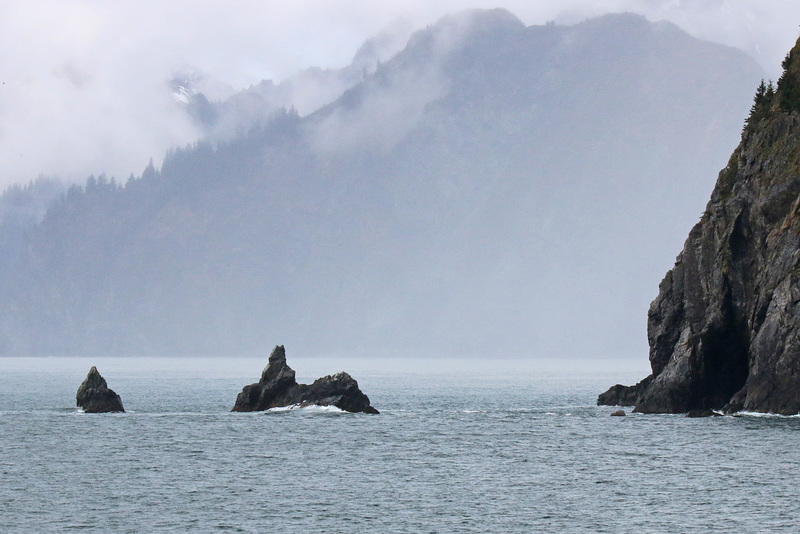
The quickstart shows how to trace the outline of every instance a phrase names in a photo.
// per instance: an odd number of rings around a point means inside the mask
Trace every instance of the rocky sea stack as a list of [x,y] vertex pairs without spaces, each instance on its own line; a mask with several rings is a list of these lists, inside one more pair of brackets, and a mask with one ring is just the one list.
[[635,386],[614,386],[599,397],[598,404],[635,406],[635,412],[683,413],[696,410],[751,411],[787,414],[800,414],[800,39],[783,62],[784,71],[776,86],[761,82],[740,143],[720,175],[703,216],[691,231],[673,269],[666,274],[648,314],[649,357],[653,373]]
[[259,382],[244,387],[237,397],[233,411],[243,412],[262,411],[272,408],[296,405],[305,406],[309,405],[334,406],[345,411],[378,414],[378,410],[372,407],[368,397],[359,389],[357,381],[348,374],[343,372],[319,378],[309,385],[296,383],[295,371],[286,364],[285,346],[276,346],[270,356],[268,365],[263,372]]
[[97,370],[95,366],[93,366],[79,388],[76,396],[77,406],[81,408],[87,413],[125,412],[119,395],[112,390],[108,388],[106,381]]

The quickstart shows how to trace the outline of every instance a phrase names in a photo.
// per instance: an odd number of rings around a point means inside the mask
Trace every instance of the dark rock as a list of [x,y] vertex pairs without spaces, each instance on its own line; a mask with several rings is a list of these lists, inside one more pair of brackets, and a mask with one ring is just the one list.
[[722,415],[712,410],[704,409],[697,409],[695,410],[691,410],[687,413],[685,417],[690,418],[696,418],[713,417],[722,416]]
[[[699,410],[750,411],[790,414],[800,413],[800,165],[800,40],[785,61],[785,70],[775,91],[757,98],[742,134],[742,138],[725,169],[721,171],[706,210],[689,235],[673,269],[667,273],[648,312],[648,334],[652,372],[645,386],[636,391],[635,411],[679,413]],[[610,400],[632,400],[633,392],[615,387],[604,395]]]
[[320,378],[309,385],[296,383],[295,371],[287,365],[284,346],[276,346],[269,358],[268,366],[263,371],[259,382],[245,386],[237,398],[232,411],[242,412],[267,410],[271,408],[297,405],[304,406],[309,405],[334,406],[345,411],[378,414],[378,410],[372,407],[368,398],[359,388],[356,380],[346,373],[342,372]]
[[733,414],[742,411],[744,408],[744,402],[746,398],[747,388],[745,386],[735,394],[733,396],[728,403],[722,409],[723,414]]
[[635,406],[641,393],[650,381],[650,376],[634,386],[626,386],[619,384],[613,386],[603,393],[598,396],[597,405],[619,406]]
[[108,388],[106,381],[93,366],[79,388],[76,395],[77,406],[83,409],[87,413],[125,412],[119,395],[112,390]]
[[624,410],[618,410],[610,414],[612,416],[618,416],[616,417],[622,416],[626,416],[626,414]]

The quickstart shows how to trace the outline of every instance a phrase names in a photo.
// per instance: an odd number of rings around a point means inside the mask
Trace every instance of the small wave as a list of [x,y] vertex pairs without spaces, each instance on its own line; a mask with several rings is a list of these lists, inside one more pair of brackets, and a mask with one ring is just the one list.
[[296,404],[284,407],[277,407],[266,410],[267,413],[279,413],[292,411],[301,409],[306,413],[348,413],[335,406],[326,406],[302,404]]
[[785,419],[800,418],[800,414],[787,415],[772,413],[755,412],[747,411],[741,411],[731,415],[738,416],[742,416],[762,418],[783,418]]
[[[84,409],[80,407],[74,408],[68,408],[62,409],[59,413],[59,415],[70,416],[87,414]],[[126,412],[118,412],[98,413],[94,413],[88,414],[93,416],[96,415],[123,415],[137,413],[133,411],[128,411]]]
[[[182,417],[191,417],[195,418],[202,417],[218,417],[222,413],[227,414],[227,411],[221,412],[209,412],[205,411],[201,412],[187,411],[176,411],[174,412],[144,412],[138,413],[138,415],[145,417],[161,418]],[[135,411],[129,411],[126,413],[137,414]]]

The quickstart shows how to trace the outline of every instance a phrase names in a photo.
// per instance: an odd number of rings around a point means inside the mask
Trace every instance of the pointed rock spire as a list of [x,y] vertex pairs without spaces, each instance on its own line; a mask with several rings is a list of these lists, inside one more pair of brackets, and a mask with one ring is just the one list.
[[106,381],[93,365],[86,378],[82,383],[79,388],[76,395],[77,406],[81,408],[87,413],[125,412],[119,395],[112,390],[108,388]]
[[294,383],[295,379],[295,372],[286,362],[286,355],[284,346],[281,345],[274,348],[269,358],[267,366],[262,373],[260,383],[266,383],[272,380],[276,380],[280,382],[290,382]]

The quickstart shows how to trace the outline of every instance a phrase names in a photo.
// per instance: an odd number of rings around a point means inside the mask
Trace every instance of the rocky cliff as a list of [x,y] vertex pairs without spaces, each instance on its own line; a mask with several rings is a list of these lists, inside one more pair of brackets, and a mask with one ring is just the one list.
[[742,410],[786,414],[800,413],[800,39],[784,62],[784,72],[776,87],[761,83],[739,145],[720,174],[704,214],[689,235],[673,269],[666,274],[648,313],[649,356],[652,374],[634,387],[615,386],[599,397],[598,404],[635,405],[635,411],[676,413],[699,409],[713,409],[731,412]]

